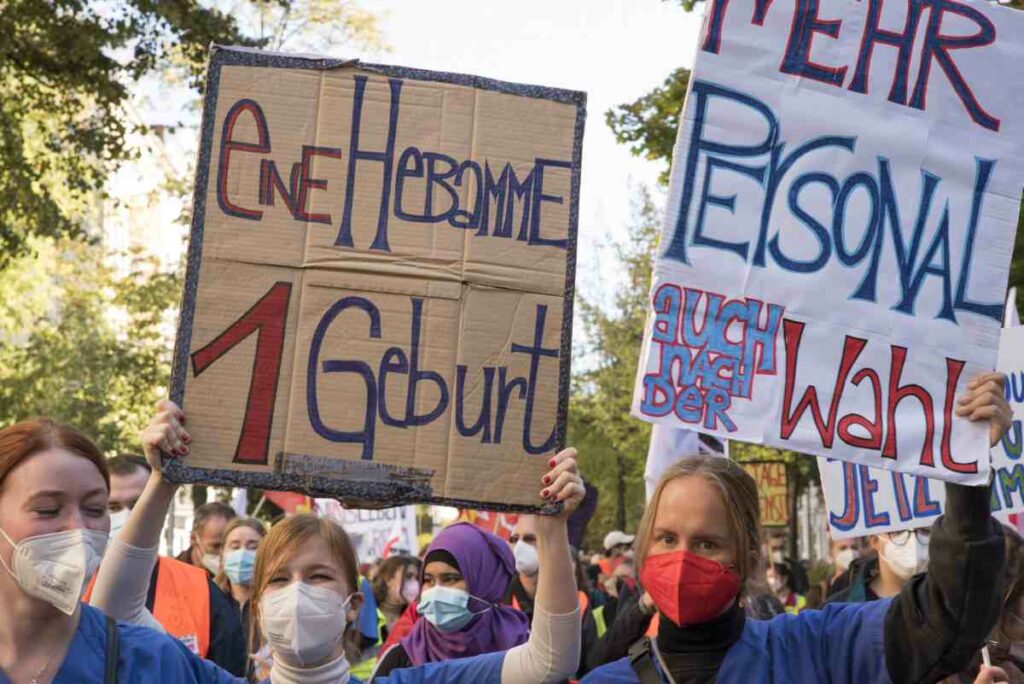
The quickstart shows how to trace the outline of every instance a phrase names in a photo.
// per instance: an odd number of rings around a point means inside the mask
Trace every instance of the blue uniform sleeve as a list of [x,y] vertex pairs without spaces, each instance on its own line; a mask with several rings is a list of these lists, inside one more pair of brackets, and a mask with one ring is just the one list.
[[639,684],[639,679],[630,662],[628,656],[593,669],[579,681],[583,684]]
[[467,658],[437,662],[415,667],[395,670],[385,677],[378,677],[373,680],[373,684],[500,684],[505,652],[495,652]]
[[234,676],[210,661],[201,658],[176,639],[141,627],[121,625],[122,655],[118,681],[144,683],[153,682],[176,682],[184,684],[246,684],[248,680]]
[[[868,603],[850,604],[828,604],[823,609],[803,611],[797,616],[781,615],[766,623],[766,657],[771,669],[772,681],[786,681],[787,676],[799,675],[796,681],[813,681],[831,684],[857,684],[868,682],[883,684],[891,681],[885,664],[884,625],[891,598]],[[728,667],[744,668],[743,659],[727,657],[720,674],[721,681],[744,681],[723,677]]]

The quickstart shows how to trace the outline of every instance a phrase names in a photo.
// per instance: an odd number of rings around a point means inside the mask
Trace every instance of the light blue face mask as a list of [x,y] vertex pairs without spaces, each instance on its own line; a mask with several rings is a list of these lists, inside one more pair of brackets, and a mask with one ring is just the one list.
[[256,552],[248,549],[236,549],[225,554],[224,558],[223,569],[230,582],[242,586],[250,586],[252,579]]
[[458,631],[464,627],[478,614],[468,609],[470,594],[464,590],[445,587],[436,586],[422,592],[417,609],[421,615],[442,632],[453,632]]

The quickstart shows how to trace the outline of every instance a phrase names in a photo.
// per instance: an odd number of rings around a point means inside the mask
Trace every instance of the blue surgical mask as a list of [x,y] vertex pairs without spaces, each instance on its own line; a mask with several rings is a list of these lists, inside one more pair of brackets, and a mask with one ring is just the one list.
[[248,549],[236,549],[225,554],[223,565],[223,569],[230,582],[242,586],[250,586],[252,579],[256,552]]
[[470,594],[464,590],[445,587],[436,586],[422,592],[417,609],[421,615],[442,632],[452,632],[459,631],[469,623],[476,614],[469,609]]

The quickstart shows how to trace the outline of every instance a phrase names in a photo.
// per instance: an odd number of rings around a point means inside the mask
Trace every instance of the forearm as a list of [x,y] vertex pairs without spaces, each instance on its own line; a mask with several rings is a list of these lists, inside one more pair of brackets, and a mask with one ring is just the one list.
[[540,604],[536,604],[528,642],[507,651],[502,665],[501,682],[511,684],[526,682],[541,684],[561,682],[571,678],[578,667],[581,644],[580,616],[578,604],[567,614],[549,614]]
[[146,601],[149,583],[157,557],[157,546],[146,549],[128,545],[120,537],[111,541],[98,572],[90,604],[117,620],[165,631],[146,608]]
[[575,589],[575,574],[570,550],[566,523],[563,518],[555,517],[537,516],[537,545],[539,568],[535,606],[553,615],[568,614],[578,607],[577,593]]
[[173,499],[177,486],[167,482],[155,472],[148,482],[119,536],[122,541],[131,546],[146,549],[159,545],[160,535],[164,525],[169,507]]
[[1002,528],[990,515],[990,490],[986,487],[967,487],[947,483],[945,513],[933,526],[929,547],[929,570],[925,577],[918,576],[906,584],[893,602],[885,621],[886,663],[893,681],[908,682],[933,682],[961,670],[983,644],[998,616],[1003,593],[1002,574],[1005,552]]

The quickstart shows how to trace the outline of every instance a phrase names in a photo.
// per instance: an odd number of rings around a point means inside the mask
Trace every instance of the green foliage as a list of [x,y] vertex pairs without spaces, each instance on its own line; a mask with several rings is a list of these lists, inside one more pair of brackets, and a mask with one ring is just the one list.
[[81,241],[32,239],[33,255],[16,258],[11,268],[0,273],[0,291],[16,294],[0,302],[0,426],[36,415],[47,415],[78,427],[95,439],[104,451],[138,450],[137,436],[149,418],[154,403],[169,383],[170,354],[168,330],[181,289],[178,274],[158,272],[155,261],[134,255],[128,275],[119,276],[109,264],[104,249]]
[[570,413],[569,440],[580,451],[583,475],[601,491],[598,510],[588,529],[587,545],[596,548],[601,537],[612,529],[634,529],[643,511],[644,501],[643,474],[651,426],[630,416],[630,405],[648,304],[647,297],[661,219],[648,192],[643,190],[634,204],[634,219],[627,242],[616,246],[617,256],[627,272],[627,282],[616,292],[613,313],[608,313],[592,302],[579,300],[580,314],[591,345],[585,350],[594,362],[594,368],[576,375]]
[[631,103],[622,105],[606,112],[606,121],[620,143],[629,145],[632,153],[650,160],[666,162],[660,178],[662,183],[667,184],[671,159],[679,121],[679,117],[688,87],[690,72],[683,68],[678,68],[670,75],[661,86]]
[[174,57],[184,64],[195,83],[201,73],[206,48],[211,41],[251,45],[255,43],[238,32],[231,17],[189,0],[11,0],[0,4],[0,194],[5,198],[0,210],[0,268],[27,249],[29,236],[82,236],[81,207],[99,190],[112,167],[130,156],[125,138],[129,130],[121,111],[132,83]]

